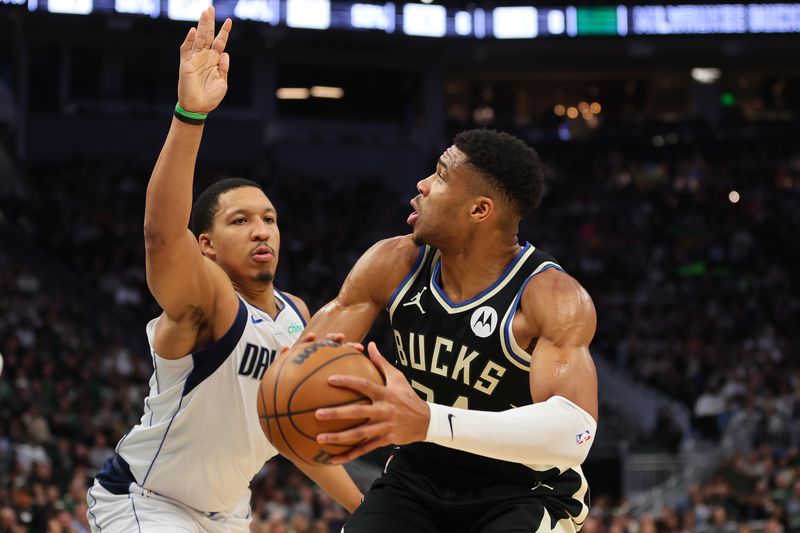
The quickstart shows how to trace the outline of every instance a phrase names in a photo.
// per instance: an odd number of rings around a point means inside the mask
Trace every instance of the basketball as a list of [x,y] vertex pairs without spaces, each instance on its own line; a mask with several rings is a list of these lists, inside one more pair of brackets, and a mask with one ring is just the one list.
[[312,465],[330,464],[332,456],[346,452],[359,443],[346,444],[319,444],[315,437],[320,433],[341,431],[361,425],[366,419],[318,421],[314,414],[318,408],[370,403],[371,399],[352,390],[330,386],[327,381],[329,376],[339,374],[363,377],[377,384],[384,384],[383,377],[366,355],[356,349],[330,341],[298,344],[269,367],[261,382],[258,395],[258,411],[261,427],[268,439],[279,452],[289,459],[297,458]]

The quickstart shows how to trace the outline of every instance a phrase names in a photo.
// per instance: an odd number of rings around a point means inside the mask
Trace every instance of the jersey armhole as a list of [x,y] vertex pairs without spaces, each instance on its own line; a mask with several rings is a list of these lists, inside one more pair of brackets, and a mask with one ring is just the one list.
[[239,307],[235,321],[224,335],[212,344],[191,354],[193,364],[193,368],[186,380],[182,395],[185,396],[217,370],[232,353],[243,334],[247,324],[248,316],[247,307],[242,299],[237,297],[239,301]]
[[304,327],[307,325],[306,321],[299,309],[293,300],[287,295],[281,291],[275,288],[276,293],[283,302],[291,307],[297,315],[301,321]]
[[533,273],[526,278],[519,290],[511,305],[508,309],[503,319],[501,335],[501,346],[506,357],[509,361],[517,367],[524,370],[529,370],[532,356],[524,348],[519,345],[514,337],[512,329],[513,319],[519,307],[521,298],[529,282],[537,275],[551,268],[555,268],[563,272],[563,268],[555,262],[549,261],[545,261],[536,268]]

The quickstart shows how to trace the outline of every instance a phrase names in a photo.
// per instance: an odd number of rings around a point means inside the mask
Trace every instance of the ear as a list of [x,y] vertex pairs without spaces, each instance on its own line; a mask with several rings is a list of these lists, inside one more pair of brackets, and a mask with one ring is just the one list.
[[480,196],[475,199],[470,211],[470,220],[473,222],[482,222],[488,219],[494,213],[494,203],[491,198],[484,196]]
[[204,256],[214,259],[216,254],[209,233],[202,233],[198,238],[198,242],[200,246],[201,252]]

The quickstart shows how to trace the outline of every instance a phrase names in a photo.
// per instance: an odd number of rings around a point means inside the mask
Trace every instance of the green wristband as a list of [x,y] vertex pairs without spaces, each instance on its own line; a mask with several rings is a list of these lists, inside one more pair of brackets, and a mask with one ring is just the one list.
[[191,112],[187,111],[180,107],[179,103],[176,103],[174,114],[176,118],[185,122],[196,125],[204,123],[208,115],[207,114]]

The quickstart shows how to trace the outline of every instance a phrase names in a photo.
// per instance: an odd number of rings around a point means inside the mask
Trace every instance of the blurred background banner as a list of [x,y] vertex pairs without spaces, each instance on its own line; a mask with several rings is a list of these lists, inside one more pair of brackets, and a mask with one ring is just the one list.
[[[243,176],[261,182],[279,211],[284,246],[276,284],[304,298],[313,312],[333,297],[353,262],[376,240],[407,232],[408,201],[457,131],[486,126],[515,134],[537,148],[546,168],[546,197],[520,228],[520,238],[548,251],[590,291],[598,310],[598,331],[592,346],[600,377],[601,421],[597,440],[585,465],[594,504],[583,531],[800,531],[800,49],[800,3],[611,4],[589,0],[572,5],[510,1],[348,2],[321,0],[222,0],[214,2],[218,18],[233,17],[229,94],[208,120],[196,178],[197,191],[222,176]],[[0,349],[5,361],[0,383],[0,531],[87,531],[85,489],[122,434],[139,419],[152,368],[143,325],[159,312],[145,285],[142,227],[145,187],[167,129],[176,98],[178,45],[208,0],[0,0]],[[284,460],[269,462],[253,482],[254,531],[337,532],[346,514]],[[364,488],[379,474],[385,453],[377,453],[349,467]],[[383,319],[370,334],[387,353],[394,341]]]

